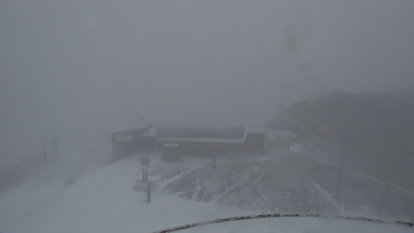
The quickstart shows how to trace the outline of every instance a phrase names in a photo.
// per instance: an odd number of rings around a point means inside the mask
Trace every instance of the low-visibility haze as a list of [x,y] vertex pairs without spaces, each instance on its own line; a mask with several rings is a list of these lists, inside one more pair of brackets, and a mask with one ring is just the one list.
[[0,232],[150,232],[200,226],[193,231],[250,232],[339,232],[411,232],[414,220],[414,1],[410,0],[219,0],[132,1],[86,0],[58,1],[0,0]]
[[0,143],[2,161],[41,152],[44,138],[58,137],[63,148],[72,149],[89,145],[109,143],[109,132],[137,127],[140,117],[150,122],[212,124],[255,118],[273,114],[295,102],[331,90],[360,91],[386,91],[412,88],[414,84],[414,55],[413,2],[409,0],[390,1],[384,0],[360,1],[297,0],[293,1],[171,1],[165,2],[143,1],[44,1],[7,1],[0,2],[0,76]]

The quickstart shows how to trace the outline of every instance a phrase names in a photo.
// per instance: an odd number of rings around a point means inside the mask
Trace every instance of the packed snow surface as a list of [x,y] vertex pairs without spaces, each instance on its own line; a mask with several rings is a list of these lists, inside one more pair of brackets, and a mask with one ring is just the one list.
[[[0,194],[0,233],[19,232],[41,233],[90,232],[153,232],[181,225],[227,217],[256,214],[256,212],[218,204],[214,202],[207,203],[188,200],[172,195],[165,194],[162,190],[169,184],[177,180],[206,163],[204,159],[189,158],[183,163],[164,163],[154,155],[149,153],[130,156],[112,164],[107,165],[84,176],[62,184],[56,179],[47,179],[34,181]],[[412,228],[395,225],[331,219],[284,218],[278,219],[247,220],[201,226],[196,228],[188,229],[182,232],[311,232],[412,232]],[[151,161],[149,179],[153,183],[152,201],[148,204],[146,193],[141,191],[134,191],[134,187],[141,178],[140,157],[149,155]],[[169,167],[175,167],[176,174],[167,172]],[[165,169],[164,173],[155,172]]]
[[[151,203],[146,203],[146,192],[136,192],[132,188],[137,180],[142,177],[136,175],[140,168],[140,156],[132,156],[123,159],[113,164],[108,165],[78,180],[64,190],[56,191],[52,182],[47,185],[35,188],[29,184],[6,193],[0,196],[0,229],[1,233],[16,232],[45,233],[70,232],[151,232],[187,223],[243,214],[251,214],[252,212],[240,210],[236,208],[226,207],[216,205],[185,200],[174,196],[161,195],[158,191],[154,191]],[[48,208],[30,208],[32,212],[24,212],[25,208],[47,200],[51,202]],[[155,167],[160,162],[154,158],[152,162]],[[9,213],[13,215],[13,219],[7,218]],[[47,196],[46,200],[40,197],[43,196]],[[33,196],[29,194],[34,191]]]

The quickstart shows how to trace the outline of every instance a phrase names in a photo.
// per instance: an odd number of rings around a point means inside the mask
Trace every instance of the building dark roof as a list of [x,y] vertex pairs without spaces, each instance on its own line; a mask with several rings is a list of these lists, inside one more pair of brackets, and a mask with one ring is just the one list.
[[162,126],[157,128],[157,141],[166,142],[200,142],[223,143],[243,143],[245,139],[247,131],[246,126]]

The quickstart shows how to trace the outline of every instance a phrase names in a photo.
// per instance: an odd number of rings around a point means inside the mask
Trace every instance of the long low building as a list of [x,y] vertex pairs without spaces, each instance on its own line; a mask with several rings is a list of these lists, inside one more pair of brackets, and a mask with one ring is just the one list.
[[114,157],[119,158],[136,152],[140,150],[161,149],[168,154],[172,153],[176,155],[185,152],[197,152],[201,151],[218,152],[225,150],[228,151],[230,150],[237,151],[243,150],[248,151],[263,151],[265,146],[265,132],[256,133],[249,132],[246,126],[211,126],[189,125],[175,125],[154,127],[152,124],[139,129],[117,132],[112,134],[112,139],[113,153]]
[[242,143],[245,141],[247,134],[247,130],[245,126],[162,126],[157,128],[157,142],[180,143],[222,143],[226,144],[231,143]]

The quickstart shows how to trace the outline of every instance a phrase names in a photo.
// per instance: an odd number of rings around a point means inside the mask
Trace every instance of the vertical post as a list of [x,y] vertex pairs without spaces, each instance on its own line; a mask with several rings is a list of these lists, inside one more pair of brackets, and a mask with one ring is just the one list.
[[150,203],[151,201],[151,196],[150,183],[148,183],[147,188],[147,202]]
[[143,165],[142,174],[142,178],[143,176],[142,181],[145,182],[145,165]]

